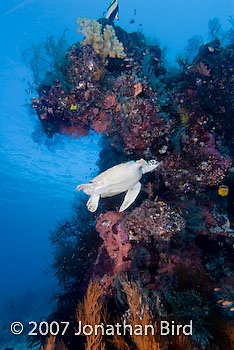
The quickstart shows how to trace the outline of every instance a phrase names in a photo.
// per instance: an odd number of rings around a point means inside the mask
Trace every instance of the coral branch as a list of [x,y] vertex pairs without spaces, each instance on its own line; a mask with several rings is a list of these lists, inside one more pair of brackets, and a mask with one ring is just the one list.
[[[100,285],[98,281],[94,281],[90,280],[84,301],[79,303],[77,307],[76,314],[76,318],[77,322],[81,321],[83,325],[89,325],[95,328],[95,325],[101,325],[102,321],[106,321],[107,316],[107,312],[103,305],[103,304],[100,298],[103,293]],[[94,331],[92,334],[86,337],[86,343],[85,350],[105,350],[105,346],[103,342],[103,337],[100,331],[96,335]]]
[[[143,329],[145,329],[146,324],[147,326],[152,325],[156,331],[156,323],[151,322],[153,318],[148,304],[144,299],[143,301],[143,296],[139,286],[135,283],[123,282],[123,287],[126,293],[127,298],[127,302],[129,306],[130,310],[129,310],[131,315],[128,319],[128,322],[132,325],[133,329],[136,325],[142,325]],[[155,350],[163,350],[164,348],[156,339],[157,335],[154,335],[149,332],[148,335],[143,334],[142,336],[135,335],[135,333],[133,333],[132,337],[136,345],[138,350],[144,350],[148,349]]]

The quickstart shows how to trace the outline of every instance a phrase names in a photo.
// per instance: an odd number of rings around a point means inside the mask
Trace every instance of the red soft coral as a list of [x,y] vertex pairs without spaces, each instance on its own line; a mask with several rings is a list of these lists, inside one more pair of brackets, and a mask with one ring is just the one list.
[[126,271],[129,267],[129,262],[127,261],[128,253],[131,248],[131,244],[129,242],[128,236],[124,230],[122,225],[120,221],[123,215],[119,213],[109,211],[109,212],[103,214],[98,218],[96,226],[96,230],[99,232],[100,236],[104,241],[104,245],[107,251],[109,256],[114,264],[114,275],[121,271]]

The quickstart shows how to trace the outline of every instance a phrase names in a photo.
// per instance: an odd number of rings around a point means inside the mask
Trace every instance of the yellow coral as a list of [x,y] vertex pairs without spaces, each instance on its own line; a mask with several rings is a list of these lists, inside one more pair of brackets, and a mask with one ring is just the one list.
[[110,25],[106,25],[102,34],[101,28],[102,30],[101,24],[94,20],[92,21],[86,17],[82,18],[84,19],[78,18],[78,23],[80,27],[76,30],[80,33],[86,38],[82,41],[82,45],[90,45],[94,50],[104,61],[106,57],[116,58],[114,57],[123,58],[126,56],[123,45],[117,38],[115,32],[114,28]]
[[177,111],[180,116],[181,121],[182,123],[185,127],[189,127],[189,115],[188,111],[184,107],[180,105]]

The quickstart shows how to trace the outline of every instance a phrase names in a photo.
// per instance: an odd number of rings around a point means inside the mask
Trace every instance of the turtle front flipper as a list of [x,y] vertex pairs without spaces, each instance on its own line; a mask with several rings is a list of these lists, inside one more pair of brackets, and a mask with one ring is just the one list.
[[97,210],[100,197],[100,195],[98,194],[93,194],[89,199],[86,205],[87,205],[88,210],[91,212],[95,212]]
[[130,188],[127,192],[124,198],[124,200],[119,210],[119,212],[121,212],[128,208],[135,200],[139,193],[141,189],[141,183],[139,182],[137,182],[134,187]]

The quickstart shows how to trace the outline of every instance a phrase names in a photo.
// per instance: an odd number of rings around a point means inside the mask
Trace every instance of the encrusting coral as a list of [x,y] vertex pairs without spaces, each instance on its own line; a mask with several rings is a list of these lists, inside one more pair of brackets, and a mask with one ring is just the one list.
[[102,35],[102,25],[95,20],[92,21],[86,17],[82,18],[84,19],[78,18],[77,22],[81,28],[77,29],[78,33],[82,33],[85,38],[81,43],[83,45],[90,45],[94,50],[104,61],[106,57],[114,58],[116,57],[119,58],[123,58],[126,56],[123,45],[117,38],[113,26],[109,25],[105,25]]

